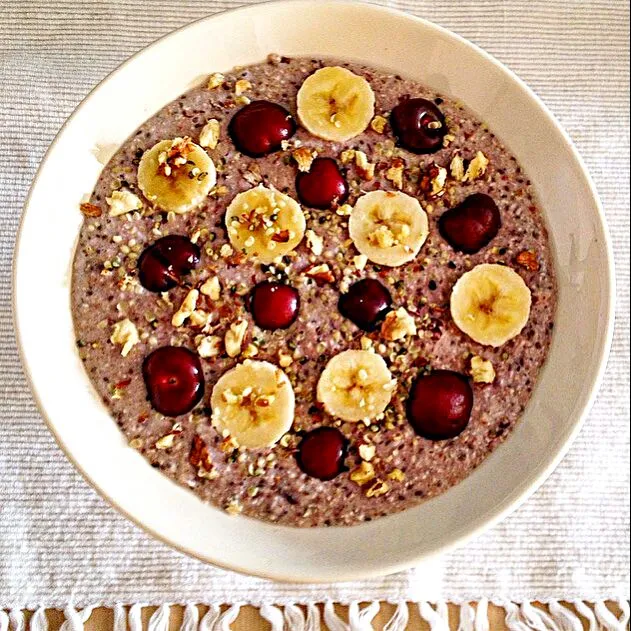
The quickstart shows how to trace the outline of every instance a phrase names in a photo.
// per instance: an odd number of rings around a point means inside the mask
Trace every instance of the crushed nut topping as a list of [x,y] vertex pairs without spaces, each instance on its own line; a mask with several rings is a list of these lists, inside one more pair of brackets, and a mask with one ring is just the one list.
[[384,130],[387,123],[387,119],[383,116],[377,115],[371,120],[370,126],[374,131],[380,134],[384,133]]
[[220,122],[216,119],[210,119],[201,130],[199,138],[199,145],[212,150],[216,148],[219,141],[220,133]]
[[462,180],[463,182],[472,181],[484,175],[488,167],[489,161],[483,152],[477,151],[475,157],[470,161],[465,174]]
[[389,169],[387,170],[385,175],[386,179],[392,182],[396,188],[401,189],[403,186],[403,177],[405,165],[404,161],[400,158],[395,158],[392,163]]
[[381,224],[367,236],[369,243],[374,246],[382,249],[386,249],[398,244],[398,241],[391,229],[387,225]]
[[[178,137],[173,139],[169,148],[161,152],[158,156],[158,172],[166,177],[170,177],[174,171],[184,166],[188,163],[188,156],[194,149],[194,145],[190,137],[187,136],[182,138]],[[202,176],[201,172],[197,174],[198,179]]]
[[201,358],[209,358],[218,356],[221,352],[221,338],[213,335],[214,336],[204,336],[198,341],[197,348],[197,352]]
[[207,86],[211,90],[216,88],[222,85],[225,79],[224,74],[217,72],[215,72],[210,75]]
[[351,480],[360,486],[362,486],[375,478],[375,473],[374,468],[372,464],[366,461],[362,461],[358,467],[352,471],[349,476]]
[[371,488],[367,489],[365,494],[368,498],[381,496],[385,494],[389,491],[389,485],[385,481],[381,480],[377,480],[369,487]]
[[465,176],[464,161],[462,157],[458,154],[455,154],[452,159],[450,165],[450,172],[452,177],[459,182],[463,181]]
[[114,217],[123,215],[133,211],[142,209],[142,202],[139,197],[129,190],[124,188],[111,192],[111,196],[106,198],[106,202],[110,207],[109,216]]
[[85,202],[80,204],[80,209],[83,215],[87,217],[97,217],[101,216],[102,212],[101,207],[91,203]]
[[246,347],[242,354],[244,358],[249,358],[253,357],[257,355],[259,351],[258,347],[255,344],[251,343],[246,346]]
[[229,501],[226,505],[224,509],[228,514],[232,515],[236,515],[241,513],[243,509],[239,499],[235,497]]
[[233,255],[234,254],[234,250],[233,249],[230,245],[226,243],[221,246],[220,251],[219,253],[222,258],[227,258]]
[[373,347],[374,343],[373,342],[370,338],[366,336],[362,336],[360,340],[360,345],[362,350],[374,350]]
[[278,356],[279,365],[283,368],[285,368],[289,366],[293,363],[293,359],[291,355],[286,354],[281,351],[279,351]]
[[199,291],[195,289],[191,289],[184,299],[179,309],[173,314],[171,322],[174,327],[181,327],[184,323],[192,314],[195,310],[198,298],[199,298]]
[[205,442],[200,436],[196,434],[193,439],[189,456],[189,462],[197,471],[197,475],[200,477],[208,477],[213,470],[213,463],[207,446]]
[[140,340],[136,325],[130,320],[127,318],[114,324],[110,340],[114,344],[122,345],[121,354],[125,358],[131,350]]
[[309,229],[305,233],[307,244],[312,253],[317,256],[321,255],[323,251],[323,238],[316,234],[313,230]]
[[208,296],[211,300],[215,301],[219,300],[221,293],[221,288],[219,279],[215,276],[212,276],[205,281],[201,286],[199,290],[203,295]]
[[247,91],[252,88],[252,84],[249,80],[245,79],[240,79],[235,82],[234,90],[235,96],[239,96],[243,94]]
[[397,468],[395,468],[388,473],[388,478],[392,479],[393,480],[401,482],[405,480],[405,474],[401,469]]
[[431,186],[431,190],[430,193],[432,197],[439,197],[444,193],[444,189],[447,177],[447,168],[441,167],[434,165],[435,171],[432,170],[430,182]]
[[227,354],[231,357],[235,357],[240,354],[243,342],[247,333],[248,325],[247,320],[241,320],[231,324],[229,330],[225,333],[224,343]]
[[363,461],[371,461],[374,457],[376,453],[376,447],[373,445],[361,444],[358,449],[359,454]]
[[362,271],[365,267],[368,261],[368,257],[364,254],[360,254],[353,257],[353,263],[357,270]]
[[537,256],[535,252],[531,250],[527,250],[518,254],[516,258],[516,262],[521,266],[530,271],[538,271],[540,267]]
[[416,335],[417,331],[414,319],[403,306],[395,311],[390,311],[386,316],[381,328],[381,335],[386,339],[392,341],[400,340],[409,335],[410,336]]
[[314,279],[318,285],[328,283],[332,283],[336,280],[328,264],[311,265],[305,270],[305,274],[309,277]]
[[350,204],[343,204],[336,209],[336,214],[340,216],[350,216],[352,212],[353,208]]
[[350,149],[344,151],[340,154],[340,158],[343,164],[347,164],[354,161],[360,176],[365,180],[369,180],[374,177],[375,167],[376,165],[369,162],[366,154],[362,151]]
[[162,450],[168,449],[172,447],[174,443],[177,434],[172,432],[172,433],[167,434],[156,441],[155,446],[157,449]]
[[317,155],[317,152],[306,147],[301,147],[293,150],[291,154],[298,166],[299,171],[308,172],[313,162]]
[[470,361],[470,373],[475,383],[491,383],[495,380],[496,374],[492,362],[484,359],[478,356],[473,356]]

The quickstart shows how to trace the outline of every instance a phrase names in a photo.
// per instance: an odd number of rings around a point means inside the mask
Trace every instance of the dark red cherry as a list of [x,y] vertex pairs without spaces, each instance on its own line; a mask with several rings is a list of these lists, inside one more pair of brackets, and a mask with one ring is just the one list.
[[283,329],[289,327],[295,320],[298,314],[300,301],[299,293],[295,288],[281,283],[265,281],[256,285],[253,289],[250,296],[250,309],[256,325],[263,329],[270,330]]
[[443,440],[455,437],[463,431],[468,424],[473,404],[473,392],[468,379],[462,374],[447,370],[437,370],[427,375],[419,376],[413,384],[407,403],[407,416],[408,420],[419,435],[430,440]]
[[444,116],[437,106],[432,102],[422,98],[413,98],[400,102],[392,111],[390,117],[390,123],[399,145],[412,152],[418,154],[434,153],[442,147],[443,139],[447,132],[447,128]]
[[153,292],[161,292],[166,291],[178,285],[182,276],[186,275],[200,263],[200,248],[186,237],[181,235],[170,235],[160,239],[145,249],[138,260],[139,280],[146,289]]
[[486,194],[476,193],[468,197],[459,205],[443,213],[439,220],[439,230],[444,239],[456,250],[469,254],[476,253],[488,244],[497,234],[501,226],[501,219],[499,210],[493,199]]
[[290,113],[281,105],[267,101],[260,100],[251,102],[238,111],[232,118],[228,127],[228,131],[237,149],[242,153],[254,158],[263,156],[280,149],[282,141],[290,138],[296,132],[296,124]]
[[346,440],[344,436],[338,429],[331,427],[320,427],[306,434],[298,446],[297,458],[300,468],[308,475],[325,481],[332,479],[344,470],[344,460],[346,449]]
[[379,322],[383,319],[390,308],[392,300],[389,290],[377,279],[367,278],[358,281],[351,285],[348,292],[341,295],[338,304],[338,309],[343,316],[349,319],[360,328],[366,331],[374,330]]
[[175,417],[188,412],[196,406],[202,398],[204,390],[204,377],[199,357],[191,351],[182,347],[166,346],[157,349],[145,358],[142,369],[143,375],[149,398],[154,409],[165,416]]
[[335,204],[344,204],[349,194],[348,185],[335,160],[331,158],[316,158],[312,163],[309,172],[298,172],[296,179],[296,188],[299,199],[304,205],[314,208],[325,210],[330,208]]

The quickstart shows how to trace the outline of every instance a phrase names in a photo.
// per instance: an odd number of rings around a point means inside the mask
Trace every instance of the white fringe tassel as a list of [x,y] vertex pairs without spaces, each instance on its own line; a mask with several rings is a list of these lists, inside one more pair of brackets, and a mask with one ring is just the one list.
[[[585,622],[589,631],[627,631],[630,614],[629,602],[623,600],[618,603],[621,612],[619,617],[612,613],[603,600],[590,605],[580,600],[572,603],[573,608],[556,600],[549,600],[546,611],[529,603],[501,602],[505,612],[505,622],[509,631],[583,631]],[[283,606],[266,603],[259,607],[261,616],[270,623],[271,631],[318,631],[322,628],[320,609],[316,602],[305,605],[287,604]],[[201,619],[197,604],[187,603],[179,631],[230,631],[240,612],[241,604],[225,607],[215,604],[208,605],[208,610]],[[376,631],[372,623],[381,606],[376,600],[361,608],[359,602],[350,602],[347,623],[335,611],[334,603],[329,601],[323,605],[323,619],[329,631]],[[44,606],[40,607],[32,614],[28,627],[23,611],[17,607],[7,612],[0,609],[0,631],[48,631],[49,627]],[[483,599],[475,605],[465,603],[460,606],[458,631],[489,631],[488,601]],[[127,610],[123,604],[114,606],[114,620],[113,631],[143,631],[142,616],[143,604],[134,604]],[[421,618],[427,622],[431,631],[449,631],[449,609],[445,602],[436,603],[420,602],[418,608]],[[92,612],[93,606],[79,610],[69,605],[64,610],[65,619],[59,631],[84,631],[84,626]],[[388,622],[382,627],[382,631],[408,631],[410,618],[408,603],[401,601]],[[169,631],[170,606],[164,603],[150,616],[146,631]]]

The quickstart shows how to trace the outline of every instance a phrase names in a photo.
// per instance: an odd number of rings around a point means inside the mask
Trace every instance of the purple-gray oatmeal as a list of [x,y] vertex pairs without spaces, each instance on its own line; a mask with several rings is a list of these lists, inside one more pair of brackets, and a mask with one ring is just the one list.
[[[156,468],[223,510],[290,526],[352,525],[399,511],[442,493],[465,478],[509,435],[528,403],[551,341],[556,299],[555,273],[544,220],[528,178],[506,146],[462,104],[408,79],[355,64],[273,56],[267,62],[218,75],[176,99],[141,126],[120,148],[104,169],[88,203],[82,205],[84,218],[73,266],[72,301],[78,351],[94,386],[128,440]],[[235,366],[252,361],[269,361],[286,374],[296,399],[292,424],[272,446],[249,448],[213,424],[210,399],[216,382]],[[449,305],[455,283],[481,263],[509,267],[523,279],[531,297],[529,316],[522,330],[500,345],[481,345],[457,326]],[[378,265],[358,251],[349,233],[350,214],[358,199],[373,191],[398,191],[418,200],[427,218],[427,236],[417,254],[399,266]],[[343,143],[316,137],[301,124],[295,98],[304,81],[319,68],[339,65],[366,79],[375,97],[373,117],[366,129]],[[265,263],[235,248],[224,219],[234,197],[262,184],[301,202],[307,231],[296,247]],[[366,421],[345,421],[333,415],[318,394],[318,383],[329,360],[346,350],[365,350],[382,357],[393,378],[391,400],[383,412]],[[193,169],[189,178],[199,183],[199,203],[186,212],[165,210],[143,193],[136,177],[142,156],[159,142],[178,138],[202,145],[216,168],[216,181],[205,190],[213,166]],[[444,370],[460,373],[471,386],[473,398],[469,421],[458,436],[431,440],[410,423],[407,402],[415,379]],[[185,414],[167,417],[148,393],[142,365],[151,353],[167,345],[188,348],[199,360],[205,384],[198,404]],[[233,116],[248,104],[262,101],[278,104],[291,113],[297,129],[278,150],[255,158],[237,150],[228,127]],[[499,210],[501,225],[492,239],[470,255],[447,241],[438,219],[478,192],[491,197]],[[200,261],[161,292],[147,290],[139,280],[138,261],[146,248],[167,235],[183,235],[199,248]],[[433,153],[413,153],[397,142],[391,111],[401,102],[418,97],[432,102],[445,117],[441,145]],[[315,157],[333,159],[348,187],[348,199],[325,210],[303,203],[296,190],[296,175],[309,172]],[[342,469],[327,480],[306,474],[298,452],[305,435],[322,426],[337,428],[344,438]],[[297,318],[286,328],[260,328],[253,317],[252,290],[264,280],[294,287],[299,301]],[[377,279],[392,297],[377,325],[364,331],[339,311],[340,298],[360,279]],[[178,166],[176,152],[157,159],[163,174]],[[293,232],[281,230],[273,238],[283,252],[290,246]]]

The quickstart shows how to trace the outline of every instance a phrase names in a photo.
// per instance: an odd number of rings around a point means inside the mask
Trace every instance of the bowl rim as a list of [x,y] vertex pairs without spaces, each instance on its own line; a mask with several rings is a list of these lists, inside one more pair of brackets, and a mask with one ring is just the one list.
[[166,538],[119,505],[115,498],[99,486],[75,459],[47,414],[25,356],[17,306],[17,268],[25,220],[33,194],[48,159],[65,131],[86,102],[106,83],[147,52],[201,23],[212,21],[215,17],[246,12],[260,5],[284,6],[288,7],[320,5],[319,0],[266,0],[253,4],[243,5],[204,16],[169,32],[134,53],[98,82],[81,100],[59,129],[40,162],[24,202],[15,241],[12,264],[11,310],[19,358],[34,401],[41,416],[62,452],[91,488],[112,507],[138,528],[172,549],[222,569],[281,582],[304,583],[357,580],[386,575],[405,570],[462,546],[497,524],[527,501],[547,479],[565,456],[581,429],[592,407],[604,379],[614,333],[616,277],[612,241],[603,207],[594,182],[583,159],[570,136],[541,98],[510,68],[480,47],[457,33],[431,21],[399,9],[384,6],[368,0],[327,0],[327,4],[354,6],[358,9],[366,8],[415,22],[463,45],[484,58],[490,64],[507,75],[524,93],[550,122],[563,140],[588,189],[602,229],[608,285],[604,289],[607,296],[603,342],[598,350],[597,369],[581,411],[564,441],[560,443],[554,456],[528,484],[503,500],[499,508],[465,533],[455,536],[432,553],[411,553],[405,562],[393,563],[383,562],[380,567],[367,572],[350,568],[332,578],[315,578],[283,572],[253,572],[251,568],[238,563],[227,564]]

